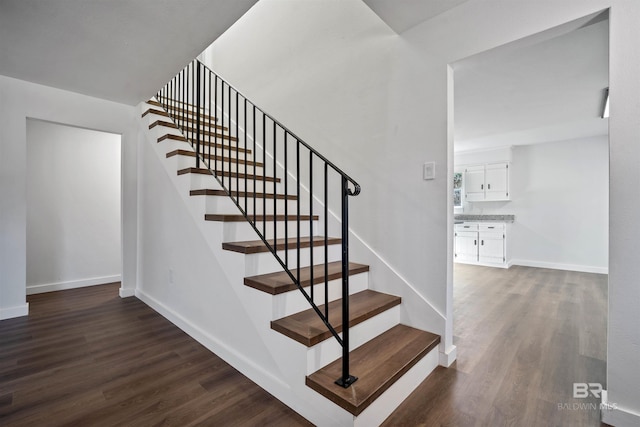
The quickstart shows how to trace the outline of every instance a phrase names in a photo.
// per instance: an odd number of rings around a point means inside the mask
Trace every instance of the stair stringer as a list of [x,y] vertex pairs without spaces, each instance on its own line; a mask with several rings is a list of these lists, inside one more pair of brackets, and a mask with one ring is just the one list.
[[[180,284],[180,291],[172,289],[170,284],[151,283],[163,272],[152,272],[140,265],[136,296],[270,393],[316,425],[352,426],[355,417],[305,385],[304,379],[309,370],[307,354],[313,352],[323,363],[336,357],[322,358],[316,354],[326,352],[335,353],[333,339],[320,347],[311,350],[270,329],[270,321],[274,319],[273,296],[243,285],[246,267],[244,255],[222,250],[222,241],[233,240],[234,235],[247,236],[246,224],[228,224],[204,221],[203,201],[189,195],[193,178],[187,175],[177,176],[177,159],[166,158],[166,153],[172,149],[172,142],[157,143],[157,135],[148,129],[147,120],[142,119],[140,129],[140,152],[141,172],[139,193],[142,200],[153,196],[166,197],[170,203],[179,197],[185,212],[178,220],[167,223],[191,234],[196,228],[200,236],[195,243],[197,254],[192,253],[187,256],[196,260],[208,259],[208,265],[195,264],[192,268],[215,274],[208,286],[190,282],[204,279],[197,274]],[[164,193],[146,195],[146,183],[151,180],[163,187]],[[163,212],[146,213],[144,201],[141,207],[141,224],[153,214],[163,215]],[[223,301],[223,312],[236,311],[220,317],[220,305],[208,304],[206,299]],[[146,248],[143,240],[140,245],[139,261],[148,252],[154,252],[157,248]],[[190,286],[198,287],[204,294],[197,298]],[[243,319],[239,327],[229,319]],[[140,233],[152,232],[143,225]],[[164,271],[164,264],[153,267]],[[399,318],[399,308],[395,315],[395,323]],[[172,242],[167,242],[168,253]],[[182,148],[189,145],[181,143]]]

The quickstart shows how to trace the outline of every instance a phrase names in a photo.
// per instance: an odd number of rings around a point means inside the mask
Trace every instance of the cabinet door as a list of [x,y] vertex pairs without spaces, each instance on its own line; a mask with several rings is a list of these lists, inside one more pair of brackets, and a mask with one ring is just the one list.
[[479,237],[478,258],[481,263],[496,264],[503,264],[504,262],[505,251],[504,242],[504,234],[500,232],[479,232]]
[[462,262],[477,262],[478,258],[478,232],[455,232],[455,260]]
[[485,168],[483,164],[478,166],[472,166],[465,169],[464,181],[465,195],[467,201],[477,201],[484,200],[485,196]]
[[485,189],[485,200],[509,200],[508,177],[508,163],[497,163],[495,164],[486,164],[485,181],[486,186]]

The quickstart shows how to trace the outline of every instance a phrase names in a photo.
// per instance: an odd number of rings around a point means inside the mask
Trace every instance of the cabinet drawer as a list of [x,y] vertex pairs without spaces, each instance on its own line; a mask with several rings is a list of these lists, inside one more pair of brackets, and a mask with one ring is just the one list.
[[488,231],[503,232],[505,229],[505,224],[503,223],[498,223],[494,224],[492,223],[490,224],[483,224],[478,227],[479,231]]
[[456,232],[463,231],[478,231],[478,225],[476,224],[455,224],[454,228]]

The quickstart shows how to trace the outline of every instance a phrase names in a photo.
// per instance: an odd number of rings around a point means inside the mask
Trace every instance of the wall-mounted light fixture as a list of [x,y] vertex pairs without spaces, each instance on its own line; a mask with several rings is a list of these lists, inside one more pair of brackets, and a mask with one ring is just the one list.
[[606,88],[604,91],[605,94],[603,106],[601,117],[604,118],[608,118],[609,116],[609,88]]

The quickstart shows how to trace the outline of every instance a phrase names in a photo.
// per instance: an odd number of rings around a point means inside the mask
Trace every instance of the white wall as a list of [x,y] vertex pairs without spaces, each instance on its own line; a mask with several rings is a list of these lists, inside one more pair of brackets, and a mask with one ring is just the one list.
[[[262,0],[240,22],[247,25],[222,35],[213,51],[214,69],[322,152],[333,159],[363,185],[363,193],[352,204],[352,229],[446,316],[448,332],[444,341],[450,340],[452,318],[450,249],[452,240],[451,199],[450,188],[451,174],[440,173],[453,167],[453,124],[450,63],[531,35],[610,7],[610,88],[611,104],[610,135],[610,300],[608,374],[609,399],[623,409],[611,416],[640,412],[640,318],[636,315],[640,302],[638,250],[640,194],[628,194],[628,182],[640,182],[640,145],[636,143],[640,132],[640,79],[640,60],[636,42],[640,39],[640,2],[628,0],[505,1],[501,0],[470,0],[396,37],[357,1],[290,1]],[[434,181],[421,181],[421,164],[426,161],[435,161],[438,173]]]
[[[606,273],[608,265],[608,207],[609,199],[608,140],[606,136],[592,138],[513,147],[510,171],[510,202],[464,203],[464,214],[514,214],[517,218],[511,229],[510,254],[513,264],[591,272]],[[456,165],[478,163],[503,160],[501,156],[491,159],[483,156],[486,152],[456,154]]]
[[26,244],[27,204],[26,187],[27,165],[27,117],[119,134],[122,136],[122,215],[122,294],[132,295],[136,278],[136,211],[137,207],[136,176],[136,113],[134,107],[102,100],[2,76],[0,76],[0,162],[0,319],[8,318],[27,314],[26,293]]
[[[609,321],[607,375],[608,401],[617,404],[618,411],[604,411],[605,422],[621,425],[637,425],[640,417],[640,371],[636,368],[640,357],[640,318],[636,315],[640,304],[640,289],[637,285],[637,279],[640,275],[640,266],[636,241],[640,236],[640,224],[636,219],[640,204],[640,193],[629,193],[628,183],[640,182],[640,146],[636,143],[640,132],[640,105],[637,101],[640,97],[640,82],[636,77],[640,72],[640,53],[637,48],[637,42],[640,38],[640,28],[636,24],[640,18],[640,2],[623,0],[575,0],[559,2],[544,2],[485,0],[471,0],[402,34],[408,45],[402,62],[408,64],[395,90],[402,102],[397,105],[398,117],[402,117],[408,125],[404,137],[411,139],[425,138],[425,128],[430,141],[444,141],[440,132],[446,126],[439,115],[430,115],[430,111],[446,110],[446,99],[429,97],[435,86],[445,87],[449,82],[442,68],[461,59],[522,38],[610,7],[610,83],[611,117],[609,121],[610,152],[609,285]],[[453,159],[453,135],[450,128],[448,135],[451,162]],[[447,239],[453,239],[451,231]],[[417,91],[416,85],[424,87]]]
[[[446,188],[438,188],[438,183],[446,180],[446,146],[437,158],[427,146],[393,136],[399,127],[389,122],[388,109],[396,95],[388,87],[394,80],[394,52],[400,40],[365,4],[357,0],[290,1],[264,0],[259,2],[233,27],[216,41],[205,54],[213,70],[341,168],[362,186],[362,194],[350,199],[351,260],[371,264],[370,288],[403,295],[404,322],[445,336],[444,320],[446,271],[436,268],[446,262],[446,232],[444,227],[436,227],[429,239],[424,238],[423,231],[436,221],[444,226],[446,218],[437,219],[439,211],[445,212]],[[441,174],[437,181],[422,181],[422,162],[436,159]],[[431,199],[427,194],[433,190],[441,193],[440,201]],[[439,88],[442,96],[446,96],[446,88]],[[451,347],[451,336],[447,336],[447,346]]]
[[27,219],[26,237],[27,261],[27,293],[37,293],[121,281],[121,211],[120,178],[121,174],[120,135],[84,129],[36,120],[27,119]]

